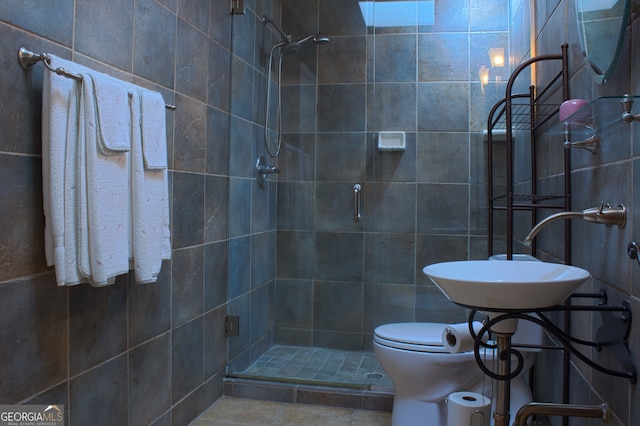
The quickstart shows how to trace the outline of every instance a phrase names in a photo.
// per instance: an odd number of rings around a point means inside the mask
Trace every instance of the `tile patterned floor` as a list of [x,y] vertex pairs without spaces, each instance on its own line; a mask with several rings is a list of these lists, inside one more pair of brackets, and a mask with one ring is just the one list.
[[275,425],[284,426],[391,426],[391,412],[319,406],[315,405],[286,403],[267,401],[261,401],[223,396],[191,423],[190,426],[221,426],[226,425],[259,426]]
[[311,383],[354,386],[355,387],[386,387],[393,388],[393,383],[381,367],[372,352],[350,351],[323,348],[274,345],[249,367],[237,375],[241,377],[251,377],[268,378],[274,380],[290,380],[297,383]]

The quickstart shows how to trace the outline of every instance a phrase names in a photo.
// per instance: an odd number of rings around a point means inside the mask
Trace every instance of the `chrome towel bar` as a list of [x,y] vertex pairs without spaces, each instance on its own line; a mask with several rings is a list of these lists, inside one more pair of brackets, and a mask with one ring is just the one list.
[[[83,80],[81,76],[70,72],[61,67],[53,68],[50,64],[50,58],[48,54],[44,53],[35,53],[22,46],[19,50],[17,55],[20,66],[24,69],[30,69],[32,65],[38,62],[42,62],[47,69],[59,75],[79,81]],[[170,105],[165,105],[167,109],[173,111],[176,109],[175,105]]]

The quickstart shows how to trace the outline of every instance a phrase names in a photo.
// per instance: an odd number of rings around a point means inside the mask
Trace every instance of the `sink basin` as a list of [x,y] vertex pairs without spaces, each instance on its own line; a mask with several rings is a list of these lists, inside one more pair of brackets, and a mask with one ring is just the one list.
[[560,304],[578,287],[590,277],[590,273],[578,267],[555,263],[522,261],[471,260],[446,262],[434,264],[424,267],[423,271],[448,298],[457,304],[486,311],[501,312],[512,310],[532,311]]

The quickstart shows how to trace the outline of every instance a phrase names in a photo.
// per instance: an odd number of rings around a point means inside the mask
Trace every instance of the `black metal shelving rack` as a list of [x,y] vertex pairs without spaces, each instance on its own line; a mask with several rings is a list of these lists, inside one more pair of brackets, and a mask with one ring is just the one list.
[[[514,213],[518,211],[534,211],[538,209],[557,209],[569,211],[571,199],[570,168],[570,148],[564,148],[564,192],[560,194],[539,194],[537,185],[536,142],[536,132],[553,117],[557,116],[559,104],[544,103],[540,101],[550,98],[555,90],[562,90],[562,101],[569,99],[568,78],[568,46],[563,43],[561,54],[540,55],[523,62],[511,75],[506,86],[506,96],[493,107],[489,115],[487,124],[488,160],[488,195],[489,199],[488,248],[489,257],[494,254],[494,238],[496,230],[494,216],[495,211],[506,211],[506,220],[505,227],[507,260],[511,260],[513,255],[514,221]],[[529,194],[514,194],[514,131],[529,130],[530,136],[531,185]],[[513,93],[516,78],[525,70],[529,70],[532,65],[543,61],[556,61],[560,63],[560,69],[545,86],[537,88],[531,84],[528,93]],[[493,150],[496,149],[493,134],[496,130],[505,130],[506,136],[504,147],[506,154],[506,162],[505,193],[494,194],[496,179],[494,173]],[[564,262],[570,264],[570,222],[565,225],[565,249]],[[531,249],[535,256],[536,249],[535,239]],[[535,224],[536,218],[532,213],[532,228]]]

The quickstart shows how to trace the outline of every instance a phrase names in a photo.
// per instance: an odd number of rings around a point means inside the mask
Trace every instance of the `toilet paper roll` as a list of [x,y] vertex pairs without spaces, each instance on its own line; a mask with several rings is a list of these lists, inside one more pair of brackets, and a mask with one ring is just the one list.
[[447,398],[447,426],[489,426],[490,422],[491,400],[485,396],[474,392],[457,392],[450,394]]
[[[443,328],[441,336],[442,342],[446,350],[451,353],[467,352],[473,350],[475,341],[470,332],[469,331],[469,327],[467,322],[464,323],[448,325]],[[476,334],[477,335],[483,326],[482,322],[476,321],[473,324],[473,328]],[[483,341],[487,341],[487,333],[483,337]]]

